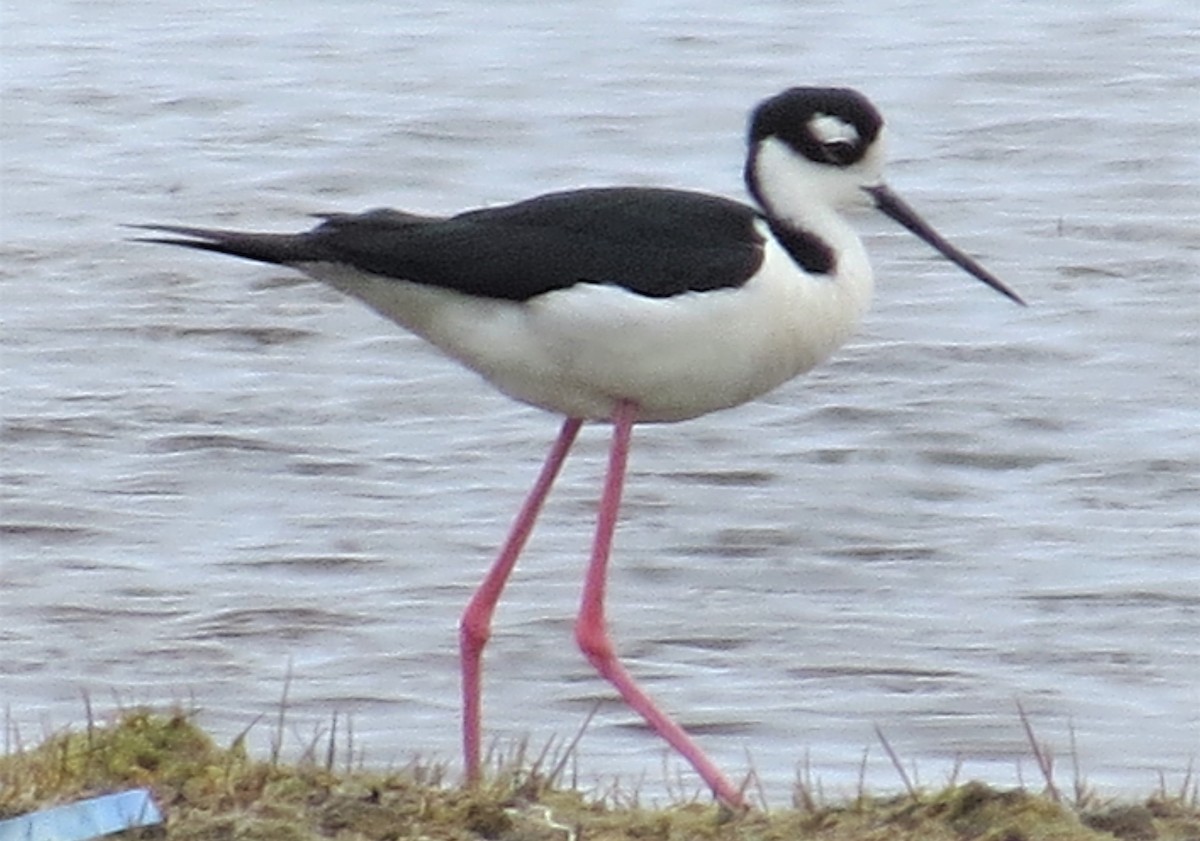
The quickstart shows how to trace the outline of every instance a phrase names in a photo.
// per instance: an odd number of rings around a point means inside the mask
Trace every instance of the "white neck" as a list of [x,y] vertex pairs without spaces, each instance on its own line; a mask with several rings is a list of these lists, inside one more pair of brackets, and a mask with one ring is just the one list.
[[814,236],[832,250],[835,260],[829,293],[855,299],[849,310],[864,312],[873,290],[872,272],[863,244],[842,213],[841,209],[864,205],[867,200],[852,170],[813,163],[776,138],[768,138],[760,143],[752,161],[759,199],[765,212],[777,225]]

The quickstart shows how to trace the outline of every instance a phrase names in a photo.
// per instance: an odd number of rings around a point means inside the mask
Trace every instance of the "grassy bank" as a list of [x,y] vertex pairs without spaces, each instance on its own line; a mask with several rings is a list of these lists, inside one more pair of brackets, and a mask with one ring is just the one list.
[[1200,841],[1200,805],[1190,775],[1174,794],[1163,790],[1143,801],[1115,803],[1077,796],[1070,804],[1051,787],[1050,794],[997,790],[977,782],[957,784],[940,791],[911,790],[902,797],[875,798],[865,794],[844,803],[820,803],[803,787],[798,787],[796,807],[733,815],[709,804],[683,803],[654,811],[607,798],[599,801],[553,784],[558,774],[536,759],[518,759],[477,789],[465,790],[450,783],[441,767],[417,763],[392,771],[334,770],[332,739],[327,756],[312,750],[298,763],[248,756],[241,739],[228,747],[220,747],[184,713],[140,710],[123,711],[111,723],[58,734],[35,747],[12,747],[0,761],[0,819],[90,796],[137,786],[150,787],[167,818],[165,827],[124,832],[116,838],[167,838],[173,841],[306,841],[324,839],[387,841],[720,841],[966,841],[1077,841],[1096,839]]

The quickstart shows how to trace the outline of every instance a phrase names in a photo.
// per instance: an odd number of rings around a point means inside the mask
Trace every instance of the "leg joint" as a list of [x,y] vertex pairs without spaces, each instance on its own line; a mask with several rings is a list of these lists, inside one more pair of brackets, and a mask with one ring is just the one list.
[[477,652],[483,649],[489,640],[491,635],[490,622],[486,619],[469,610],[460,618],[459,631],[460,650],[464,652]]
[[577,645],[591,664],[601,672],[605,671],[606,665],[616,659],[616,654],[614,646],[603,625],[592,622],[581,621],[576,623],[575,632],[575,637]]

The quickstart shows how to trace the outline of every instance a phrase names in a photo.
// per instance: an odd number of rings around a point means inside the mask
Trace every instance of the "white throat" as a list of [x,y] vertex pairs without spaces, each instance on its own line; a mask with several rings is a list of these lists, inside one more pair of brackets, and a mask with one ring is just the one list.
[[864,246],[842,211],[869,205],[869,198],[859,185],[877,180],[873,175],[879,159],[875,147],[860,163],[850,167],[815,164],[776,138],[766,138],[757,148],[753,163],[756,185],[763,209],[778,225],[816,237],[834,253],[833,275],[818,280],[817,294],[841,301],[833,307],[849,316],[847,326],[856,323],[868,306],[873,290],[872,272]]

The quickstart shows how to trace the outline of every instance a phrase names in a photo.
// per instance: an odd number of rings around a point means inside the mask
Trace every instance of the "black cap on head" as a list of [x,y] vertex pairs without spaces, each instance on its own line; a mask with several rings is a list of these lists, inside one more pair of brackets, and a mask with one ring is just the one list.
[[771,137],[776,137],[813,162],[842,167],[857,163],[876,140],[883,125],[882,117],[869,100],[856,90],[846,88],[794,87],[764,101],[752,113],[749,131],[749,141],[752,145]]

